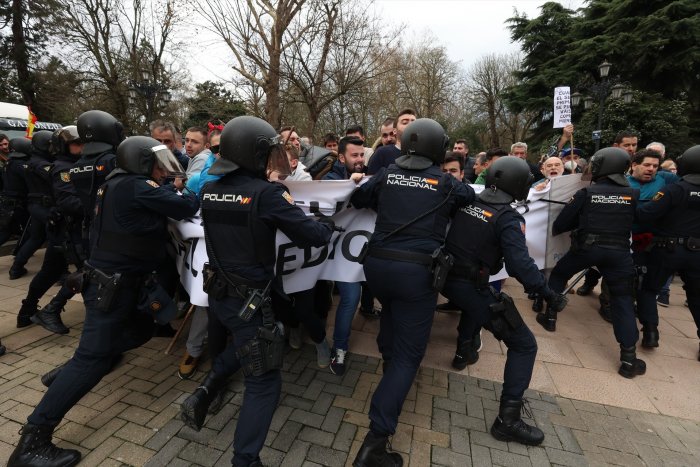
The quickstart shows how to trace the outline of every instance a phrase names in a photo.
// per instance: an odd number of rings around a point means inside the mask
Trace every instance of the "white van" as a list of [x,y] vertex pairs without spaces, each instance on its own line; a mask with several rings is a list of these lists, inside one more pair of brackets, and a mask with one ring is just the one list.
[[[26,106],[2,102],[0,102],[0,133],[7,135],[9,139],[25,136],[27,127],[29,112]],[[43,122],[36,122],[35,127],[35,131],[42,130],[54,131],[63,127],[63,125],[57,123]]]

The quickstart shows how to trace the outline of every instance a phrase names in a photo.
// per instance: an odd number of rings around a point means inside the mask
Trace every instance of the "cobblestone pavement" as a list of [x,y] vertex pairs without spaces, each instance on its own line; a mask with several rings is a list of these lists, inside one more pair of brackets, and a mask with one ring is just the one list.
[[[683,418],[576,400],[532,390],[526,394],[534,421],[547,435],[542,446],[530,447],[497,441],[487,432],[497,412],[500,383],[437,369],[422,367],[406,402],[392,445],[409,466],[532,465],[700,465],[700,424],[696,413]],[[128,353],[122,364],[71,410],[56,432],[58,446],[78,448],[84,456],[81,466],[141,466],[230,465],[232,440],[244,388],[239,375],[230,382],[225,405],[219,413],[209,417],[200,433],[183,426],[177,415],[180,402],[197,387],[205,372],[198,372],[193,380],[180,380],[175,374],[183,343],[172,356],[163,354],[169,340],[156,337],[145,346]],[[301,350],[290,350],[285,359],[282,396],[261,456],[266,466],[350,465],[367,430],[370,398],[381,375],[381,360],[351,353],[347,372],[342,378],[317,368],[314,347],[308,344]],[[14,329],[15,314],[29,279],[24,278],[9,285],[0,282],[0,335],[9,352],[0,359],[0,464],[4,463],[19,439],[18,430],[45,391],[38,377],[70,357],[77,345],[83,313],[82,303],[71,301],[64,315],[72,333],[64,336],[52,335],[35,325],[21,330]]]

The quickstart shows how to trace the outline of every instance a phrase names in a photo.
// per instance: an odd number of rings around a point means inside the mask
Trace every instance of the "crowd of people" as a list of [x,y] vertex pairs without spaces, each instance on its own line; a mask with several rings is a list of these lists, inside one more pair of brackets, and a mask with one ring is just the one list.
[[[42,266],[32,280],[17,316],[17,328],[37,324],[56,334],[70,333],[60,317],[65,304],[76,294],[82,294],[86,312],[80,343],[72,358],[40,378],[48,391],[28,418],[8,466],[73,466],[81,460],[79,451],[55,447],[51,434],[68,411],[122,360],[124,352],[138,347],[154,336],[171,336],[179,302],[187,302],[168,242],[167,222],[201,215],[208,259],[202,275],[210,306],[195,306],[184,353],[176,373],[183,379],[194,377],[207,350],[213,365],[196,390],[182,402],[180,417],[189,427],[200,431],[208,414],[218,412],[229,377],[242,370],[246,387],[233,441],[233,466],[256,466],[281,393],[281,369],[286,347],[301,348],[305,332],[316,348],[318,366],[340,376],[346,373],[352,323],[357,310],[367,319],[379,319],[378,343],[384,373],[371,399],[369,428],[353,466],[403,466],[403,458],[388,448],[404,403],[425,353],[439,292],[449,300],[436,309],[461,312],[452,366],[459,371],[478,362],[482,328],[508,346],[500,408],[490,433],[500,440],[538,446],[546,435],[520,416],[532,374],[538,343],[512,301],[490,277],[504,267],[531,297],[539,325],[555,333],[558,313],[565,309],[567,284],[576,274],[586,271],[578,295],[590,295],[602,276],[600,316],[611,322],[620,348],[620,375],[630,378],[645,374],[645,363],[635,355],[640,321],[643,348],[659,347],[658,305],[668,306],[668,290],[674,273],[681,274],[693,318],[700,328],[700,146],[694,146],[673,160],[658,141],[639,151],[637,134],[621,130],[611,147],[599,150],[587,160],[581,150],[571,146],[574,128],[567,125],[550,152],[531,164],[524,141],[470,156],[467,141],[459,139],[452,145],[440,124],[405,109],[382,123],[377,140],[369,148],[361,125],[349,126],[342,137],[328,133],[318,146],[288,125],[277,130],[261,119],[247,116],[187,129],[183,138],[172,122],[152,121],[149,136],[124,137],[122,125],[112,115],[95,109],[81,114],[74,125],[52,132],[36,131],[31,139],[0,136],[0,159],[3,163],[0,244],[19,234],[9,275],[13,281],[27,274],[26,261],[46,243]],[[321,247],[343,231],[331,217],[310,218],[298,207],[280,180],[349,180],[358,184],[349,201],[354,208],[376,211],[375,229],[361,256],[366,282],[318,281],[312,289],[286,294],[275,271],[275,231],[282,230],[298,247]],[[546,190],[553,179],[574,172],[590,178],[592,184],[578,191],[555,219],[551,235],[571,232],[571,249],[551,271],[539,271],[525,243],[525,220],[512,205],[534,191]],[[339,295],[331,343],[326,333],[334,290]],[[41,309],[38,302],[57,281],[60,291]],[[485,185],[478,196],[470,185]]]

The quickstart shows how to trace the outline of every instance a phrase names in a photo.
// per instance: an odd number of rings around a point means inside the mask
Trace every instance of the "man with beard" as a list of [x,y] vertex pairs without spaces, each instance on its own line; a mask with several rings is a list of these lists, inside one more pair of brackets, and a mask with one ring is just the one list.
[[[343,375],[345,371],[345,362],[348,349],[348,345],[352,322],[360,300],[361,282],[342,282],[336,281],[335,283],[340,293],[340,300],[336,309],[334,333],[333,339],[334,343],[331,359],[330,369],[334,374]],[[339,156],[332,169],[324,176],[323,180],[343,180],[350,179],[357,183],[364,175],[365,168],[364,161],[364,142],[359,137],[351,136],[342,138],[339,142],[338,148]]]

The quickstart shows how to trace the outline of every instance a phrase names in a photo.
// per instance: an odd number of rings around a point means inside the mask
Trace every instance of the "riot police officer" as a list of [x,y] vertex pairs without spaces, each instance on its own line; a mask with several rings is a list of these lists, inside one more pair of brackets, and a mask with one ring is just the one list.
[[[80,156],[82,145],[76,126],[67,126],[52,133],[51,152],[55,159],[49,171],[55,205],[50,211],[47,229],[48,244],[41,269],[31,282],[25,302],[36,308],[36,304],[42,295],[57,281],[67,268],[68,264],[74,264],[79,270],[86,258],[82,245],[81,224],[83,213],[82,205],[70,180],[69,171]],[[64,284],[58,292],[45,307],[31,316],[31,321],[54,333],[65,334],[70,332],[61,320],[60,313],[67,302],[75,294],[69,285]]]
[[[210,310],[234,337],[231,343],[214,361],[211,370],[200,387],[182,405],[181,416],[187,425],[197,430],[201,428],[209,405],[231,373],[242,367],[245,377],[245,393],[234,436],[232,464],[236,467],[260,466],[259,453],[263,446],[281,391],[281,369],[284,338],[271,310],[267,305],[275,261],[275,233],[278,228],[300,247],[319,246],[329,243],[333,230],[332,221],[321,223],[307,218],[282,185],[267,182],[267,174],[274,170],[290,173],[285,151],[274,151],[278,158],[270,160],[276,132],[268,123],[255,117],[240,116],[225,124],[220,141],[220,157],[208,173],[224,177],[204,186],[201,192],[202,215],[209,263],[205,272],[205,290],[209,295]],[[279,164],[287,167],[280,171]]]
[[369,413],[370,429],[353,463],[355,467],[374,466],[400,466],[404,463],[400,455],[386,450],[388,437],[394,434],[402,407],[426,350],[438,293],[432,286],[433,253],[443,244],[449,220],[458,209],[474,199],[474,190],[439,169],[449,141],[443,128],[434,120],[423,118],[410,123],[405,129],[401,141],[402,156],[387,168],[382,168],[366,183],[358,188],[351,198],[352,206],[359,208],[371,208],[377,211],[376,225],[367,247],[364,271],[369,288],[382,304],[382,312],[377,343],[384,359],[384,374],[373,396]]
[[[639,316],[655,316],[658,321],[656,296],[667,279],[674,272],[680,273],[687,298],[687,303],[696,325],[698,338],[700,336],[700,144],[687,149],[677,160],[678,174],[682,179],[676,184],[666,185],[649,202],[642,205],[636,210],[640,222],[653,222],[653,243],[641,289],[636,296]],[[658,347],[658,330],[655,339]]]
[[[47,131],[37,131],[32,138],[32,147],[23,174],[27,190],[27,208],[30,215],[28,227],[29,238],[19,246],[9,273],[11,280],[24,276],[27,272],[24,266],[37,249],[44,243],[46,236],[45,231],[48,210],[52,204],[50,185],[47,174],[51,163],[51,158],[49,151],[51,132]],[[28,314],[26,318],[18,319],[18,327],[23,327],[30,324]]]
[[150,310],[140,311],[137,306],[145,282],[151,279],[151,273],[164,256],[167,240],[167,218],[182,219],[194,215],[199,205],[196,195],[185,193],[180,197],[172,185],[160,186],[163,180],[174,173],[184,172],[168,149],[150,137],[136,136],[124,141],[117,150],[116,168],[98,191],[95,220],[90,236],[92,244],[90,259],[84,266],[85,273],[83,292],[86,314],[81,340],[75,354],[57,374],[21,432],[22,436],[7,465],[55,467],[74,465],[81,459],[77,450],[57,448],[51,441],[52,432],[68,410],[96,385],[123,352],[141,345],[150,339],[154,323]]
[[[52,133],[48,131],[37,131],[32,138],[32,150],[24,174],[28,192],[27,199],[30,221],[29,228],[32,242],[39,238],[43,242],[46,237],[46,229],[49,219],[49,215],[54,203],[51,185],[50,169],[54,158],[49,152]],[[30,284],[27,299],[23,300],[17,318],[17,327],[21,328],[32,324],[31,317],[36,313],[38,300],[59,277],[61,273],[44,287],[44,281],[49,278],[41,274],[37,274]],[[13,267],[24,266],[35,249],[31,243],[22,245],[18,250]],[[59,256],[50,251],[45,254],[42,269],[48,270],[51,264],[61,268]],[[65,263],[60,271],[65,271]]]
[[91,110],[83,113],[78,117],[77,127],[80,138],[84,145],[79,159],[70,170],[69,177],[81,201],[84,210],[83,227],[83,232],[86,239],[93,216],[93,211],[97,190],[104,182],[108,174],[114,169],[116,161],[115,151],[117,147],[124,138],[122,124],[110,114],[99,110]]
[[10,152],[8,160],[3,169],[3,189],[0,199],[1,214],[0,219],[0,246],[8,241],[13,233],[22,233],[26,235],[25,240],[28,240],[28,233],[24,230],[28,217],[26,210],[27,187],[24,174],[28,166],[28,161],[31,151],[31,140],[23,137],[13,138],[10,142]]
[[[553,236],[572,230],[571,248],[558,262],[552,270],[549,281],[549,287],[559,294],[563,291],[568,280],[577,272],[595,265],[609,287],[614,332],[621,349],[619,374],[629,379],[646,372],[645,361],[636,358],[636,345],[639,335],[636,323],[633,300],[633,288],[635,273],[629,242],[639,191],[630,187],[625,175],[629,168],[630,158],[626,151],[619,148],[611,147],[598,150],[591,159],[590,166],[593,184],[576,192],[554,222],[552,230]],[[538,314],[537,321],[547,331],[554,332],[556,327],[557,311],[549,306],[546,311]]]
[[535,338],[520,316],[511,299],[503,293],[496,293],[489,285],[489,276],[499,271],[505,262],[506,270],[523,285],[527,293],[535,293],[544,298],[554,309],[562,309],[566,302],[564,297],[553,292],[547,287],[545,278],[529,255],[524,234],[525,220],[511,205],[512,201],[526,199],[533,178],[527,163],[518,157],[504,157],[497,160],[490,168],[486,179],[485,188],[474,202],[460,209],[453,219],[444,248],[452,257],[454,262],[442,293],[462,310],[458,327],[457,349],[452,365],[460,370],[477,361],[479,355],[473,343],[473,337],[483,326],[506,344],[508,349],[499,414],[490,430],[493,436],[502,441],[514,441],[529,445],[539,445],[545,437],[542,431],[523,422],[520,416],[523,395],[530,381],[537,351]]

